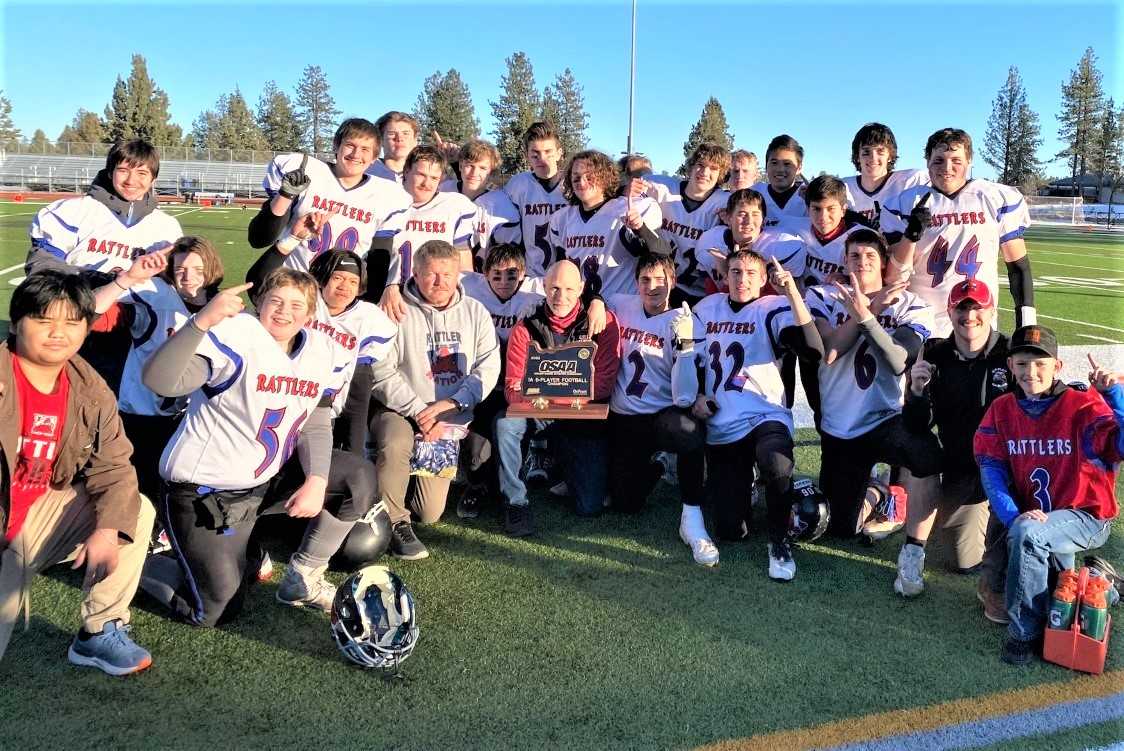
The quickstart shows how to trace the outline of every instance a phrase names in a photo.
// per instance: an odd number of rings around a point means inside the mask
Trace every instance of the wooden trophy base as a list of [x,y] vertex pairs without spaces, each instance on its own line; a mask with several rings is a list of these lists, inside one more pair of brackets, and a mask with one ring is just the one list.
[[508,417],[519,417],[548,420],[565,419],[603,420],[607,418],[610,405],[602,403],[592,403],[581,400],[574,400],[568,403],[559,401],[542,399],[524,401],[508,406],[506,413]]

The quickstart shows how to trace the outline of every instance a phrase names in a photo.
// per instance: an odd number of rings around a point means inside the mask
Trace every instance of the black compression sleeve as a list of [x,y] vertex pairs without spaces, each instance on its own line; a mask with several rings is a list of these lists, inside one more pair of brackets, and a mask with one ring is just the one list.
[[246,273],[245,281],[254,285],[250,292],[251,297],[256,297],[255,291],[260,290],[265,279],[272,272],[283,265],[285,257],[273,246],[260,255]]
[[251,220],[247,232],[247,240],[252,248],[264,248],[276,242],[280,237],[288,223],[291,211],[281,216],[274,215],[270,205],[272,200],[266,200],[262,205],[258,213]]
[[1021,307],[1034,307],[1033,286],[1032,275],[1028,256],[1024,256],[1016,261],[1006,263],[1011,294],[1015,304],[1016,320],[1016,327],[1022,326]]
[[366,290],[362,297],[365,300],[376,303],[380,300],[386,284],[389,271],[390,256],[393,251],[393,237],[374,237],[366,257],[366,269],[367,275]]

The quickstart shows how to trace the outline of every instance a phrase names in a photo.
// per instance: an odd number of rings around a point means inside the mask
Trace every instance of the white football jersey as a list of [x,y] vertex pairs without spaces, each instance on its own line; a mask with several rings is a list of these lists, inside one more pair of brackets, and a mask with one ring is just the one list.
[[775,225],[786,217],[806,217],[808,213],[804,198],[801,194],[801,187],[798,183],[796,190],[786,202],[784,207],[779,206],[767,182],[758,182],[751,187],[763,196],[766,206],[766,214],[764,227],[767,228]]
[[672,323],[680,311],[676,308],[649,317],[644,310],[640,295],[614,295],[608,299],[608,306],[617,320],[620,333],[620,367],[610,402],[611,409],[618,414],[651,414],[673,405],[672,390],[672,369],[674,362],[674,352]]
[[438,192],[423,206],[412,206],[407,214],[403,229],[394,238],[394,251],[391,256],[387,279],[389,284],[404,284],[412,274],[412,253],[429,240],[443,240],[458,248],[470,248],[475,231],[478,208],[470,199],[460,193]]
[[968,278],[975,278],[986,284],[994,297],[998,297],[1000,247],[1002,243],[1022,237],[1031,222],[1026,202],[1017,189],[980,179],[971,179],[955,196],[947,196],[929,185],[919,185],[906,189],[890,204],[889,209],[898,216],[906,218],[924,195],[930,195],[927,205],[933,218],[915,247],[913,272],[909,280],[909,290],[922,298],[934,310],[935,320],[934,336],[946,337],[953,330],[947,314],[947,300],[952,287]]
[[[310,186],[293,204],[290,216],[299,217],[315,212],[327,212],[332,215],[319,234],[299,244],[285,259],[284,264],[289,267],[307,271],[313,257],[323,251],[338,248],[354,251],[362,257],[366,256],[374,237],[394,236],[402,227],[410,204],[409,194],[392,182],[366,177],[357,185],[349,189],[342,186],[329,165],[310,156],[305,167],[306,174],[311,180]],[[300,167],[303,154],[294,153],[276,156],[268,166],[262,185],[271,199],[278,193],[284,174]]]
[[397,172],[386,165],[382,158],[377,158],[367,169],[365,174],[392,182],[397,183],[400,187],[403,183],[403,172]]
[[522,223],[517,209],[503,190],[490,190],[477,197],[474,202],[479,209],[477,217],[473,243],[479,257],[484,258],[488,249],[494,244],[509,243],[522,245]]
[[339,392],[346,362],[339,362],[339,350],[326,335],[306,328],[297,334],[300,340],[292,353],[285,353],[253,315],[243,313],[222,322],[210,329],[196,351],[211,364],[207,383],[190,395],[187,412],[161,457],[160,474],[167,481],[190,483],[221,490],[248,489],[269,481],[295,450],[302,426],[324,396]]
[[486,276],[480,273],[462,273],[460,280],[466,295],[480,302],[488,311],[496,328],[497,336],[505,347],[512,329],[518,321],[528,316],[545,298],[542,278],[525,277],[517,292],[507,300],[501,300],[489,286]]
[[[861,333],[855,344],[830,365],[819,363],[818,374],[822,420],[820,429],[833,436],[843,439],[855,438],[866,433],[901,411],[905,384],[905,375],[896,375]],[[900,326],[912,329],[924,340],[930,337],[933,325],[933,311],[918,297],[908,291],[876,317],[879,323],[891,336]],[[812,316],[827,321],[833,329],[841,326],[849,317],[846,307],[838,298],[838,291],[832,286],[816,286],[808,288],[805,297]]]
[[844,229],[830,240],[824,241],[819,238],[807,219],[800,228],[799,233],[804,244],[805,266],[802,277],[805,287],[827,284],[832,275],[843,274],[847,239],[852,233],[860,229],[870,229],[864,225],[844,219]]
[[172,334],[183,326],[190,314],[178,292],[161,278],[156,277],[121,293],[118,304],[131,306],[133,312],[133,320],[130,333],[132,342],[123,371],[118,397],[119,410],[125,413],[148,416],[170,416],[181,413],[187,404],[187,397],[163,397],[156,394],[142,383],[142,371],[151,356]]
[[694,307],[696,334],[702,341],[696,343],[696,365],[705,372],[704,394],[718,405],[716,413],[708,420],[707,442],[711,444],[727,444],[741,439],[763,422],[779,421],[793,433],[794,425],[791,411],[784,405],[784,387],[781,379],[780,362],[785,350],[778,339],[783,328],[795,325],[790,305],[785,297],[774,295],[759,298],[735,310],[726,293],[707,296]]
[[673,187],[666,189],[659,201],[662,217],[660,235],[670,243],[673,250],[676,267],[677,287],[687,294],[697,297],[705,294],[705,276],[699,269],[698,245],[704,233],[719,224],[719,212],[725,209],[729,196],[725,190],[717,189],[692,211],[688,211],[683,202],[682,190],[686,181],[675,183]]
[[549,221],[555,212],[570,205],[563,195],[562,180],[553,190],[547,191],[531,171],[526,171],[513,176],[505,185],[503,189],[516,208],[521,220],[521,234],[526,256],[526,269],[529,276],[541,277],[554,259],[549,237]]
[[928,170],[906,169],[895,171],[889,174],[878,188],[872,192],[867,192],[862,186],[859,174],[843,178],[847,191],[847,207],[861,214],[869,221],[875,220],[875,203],[879,206],[881,216],[881,208],[903,191],[916,185],[929,184]]
[[32,221],[29,232],[33,249],[46,251],[72,266],[113,273],[128,268],[136,257],[169,246],[183,235],[182,228],[175,218],[157,209],[132,225],[126,225],[104,204],[89,196],[56,200],[38,211]]
[[369,302],[357,299],[347,308],[335,316],[330,313],[322,298],[318,295],[315,318],[309,322],[308,327],[323,333],[331,339],[340,350],[340,361],[347,365],[340,388],[341,398],[336,398],[333,404],[333,413],[338,416],[344,405],[356,365],[371,365],[384,357],[397,333],[397,325],[377,306]]
[[[581,270],[587,289],[606,298],[614,294],[634,294],[637,290],[635,274],[637,258],[627,250],[621,238],[622,232],[627,232],[624,221],[629,205],[626,197],[617,197],[607,201],[591,215],[586,218],[580,206],[570,206],[556,213],[550,220],[549,237],[557,259],[564,257],[574,261]],[[661,216],[658,204],[645,196],[632,200],[632,208],[638,211],[644,224],[655,233],[659,231]]]
[[[793,226],[793,220],[786,220],[764,230],[752,244],[751,249],[763,256],[767,262],[774,258],[787,270],[797,278],[801,278],[805,268],[804,240],[799,233],[799,228]],[[700,270],[708,280],[708,288],[722,289],[725,282],[717,272],[717,260],[710,251],[716,250],[727,256],[734,248],[733,236],[728,227],[719,225],[704,233],[697,246]]]

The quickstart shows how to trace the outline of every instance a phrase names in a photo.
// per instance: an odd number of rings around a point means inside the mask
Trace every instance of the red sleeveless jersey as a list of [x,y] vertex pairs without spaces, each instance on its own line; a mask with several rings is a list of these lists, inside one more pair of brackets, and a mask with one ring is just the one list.
[[973,442],[976,457],[988,457],[1006,464],[1012,476],[1012,493],[1021,512],[1037,509],[1048,511],[1077,507],[1104,521],[1115,517],[1118,509],[1114,490],[1116,464],[1122,459],[1117,447],[1118,428],[1112,412],[1100,394],[1094,390],[1081,391],[1067,388],[1039,417],[1031,416],[1019,404],[1013,393],[1005,394],[994,401],[985,415]]

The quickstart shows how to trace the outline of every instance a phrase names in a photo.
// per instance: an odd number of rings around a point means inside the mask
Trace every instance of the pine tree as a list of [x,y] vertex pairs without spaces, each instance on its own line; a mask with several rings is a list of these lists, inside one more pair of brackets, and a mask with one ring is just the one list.
[[202,113],[194,124],[194,141],[210,149],[229,150],[236,153],[218,154],[219,158],[230,158],[235,161],[245,161],[251,158],[247,151],[265,151],[269,149],[269,145],[257,124],[240,90],[236,87],[232,93],[222,95],[217,102],[214,110]]
[[45,154],[53,152],[53,148],[43,129],[36,129],[28,145],[28,149],[30,153],[39,154]]
[[1098,176],[1098,188],[1107,185],[1112,193],[1122,176],[1122,162],[1124,162],[1124,107],[1117,111],[1114,99],[1110,98],[1105,105],[1099,126],[1094,135],[1093,151],[1090,161],[1090,170]]
[[302,78],[297,85],[295,101],[299,120],[302,128],[302,138],[304,145],[314,153],[324,153],[330,150],[332,137],[337,124],[336,118],[341,113],[335,106],[334,100],[330,93],[330,86],[325,75],[319,66],[308,65],[304,70]]
[[507,72],[501,79],[501,95],[498,101],[490,102],[495,128],[492,132],[502,160],[502,172],[512,174],[526,169],[526,159],[522,143],[522,137],[527,128],[537,119],[541,111],[541,101],[535,82],[533,68],[528,56],[520,50],[506,60]]
[[57,138],[57,142],[64,153],[68,147],[64,144],[70,143],[77,144],[97,144],[106,143],[107,136],[105,124],[97,114],[80,108],[76,114],[72,122],[63,129]]
[[570,157],[585,148],[587,142],[586,135],[588,124],[588,116],[584,108],[584,99],[581,86],[577,83],[570,69],[566,68],[562,73],[557,76],[553,84],[546,87],[543,96],[543,119],[555,124],[559,132],[565,156]]
[[1096,137],[1096,129],[1102,117],[1103,107],[1102,75],[1096,67],[1096,58],[1091,46],[1085,52],[1077,67],[1071,73],[1069,83],[1062,86],[1062,111],[1057,117],[1059,124],[1058,137],[1065,144],[1065,148],[1057,154],[1057,158],[1065,158],[1070,168],[1071,178],[1076,191],[1078,177],[1086,173],[1092,154]]
[[998,182],[1013,186],[1019,186],[1038,172],[1037,148],[1042,144],[1038,116],[1027,105],[1025,88],[1016,67],[1009,68],[1008,78],[994,100],[986,134],[983,154],[985,162],[996,169]]
[[723,108],[716,98],[710,97],[704,106],[699,119],[692,128],[683,148],[684,160],[678,171],[680,175],[685,175],[687,171],[686,162],[698,145],[708,142],[713,143],[729,150],[733,150],[734,138],[729,131],[728,123]]
[[208,149],[218,149],[218,118],[214,111],[208,110],[200,114],[194,121],[191,137],[193,146],[197,148]]
[[301,131],[291,100],[285,93],[278,88],[273,80],[266,82],[258,102],[256,121],[270,149],[281,152],[293,152],[300,150]]
[[141,138],[157,146],[178,145],[182,139],[182,129],[170,121],[168,95],[154,83],[148,73],[145,57],[135,53],[132,57],[132,68],[127,81],[117,77],[110,103],[105,110],[110,140],[115,142],[135,138]]
[[444,74],[438,71],[426,79],[417,100],[413,114],[419,123],[421,134],[428,137],[435,130],[444,140],[459,143],[478,136],[480,131],[469,89],[456,69],[451,69]]
[[2,91],[0,91],[0,148],[9,148],[18,144],[21,137],[21,131],[15,127],[11,117],[12,106],[10,100],[3,95]]

